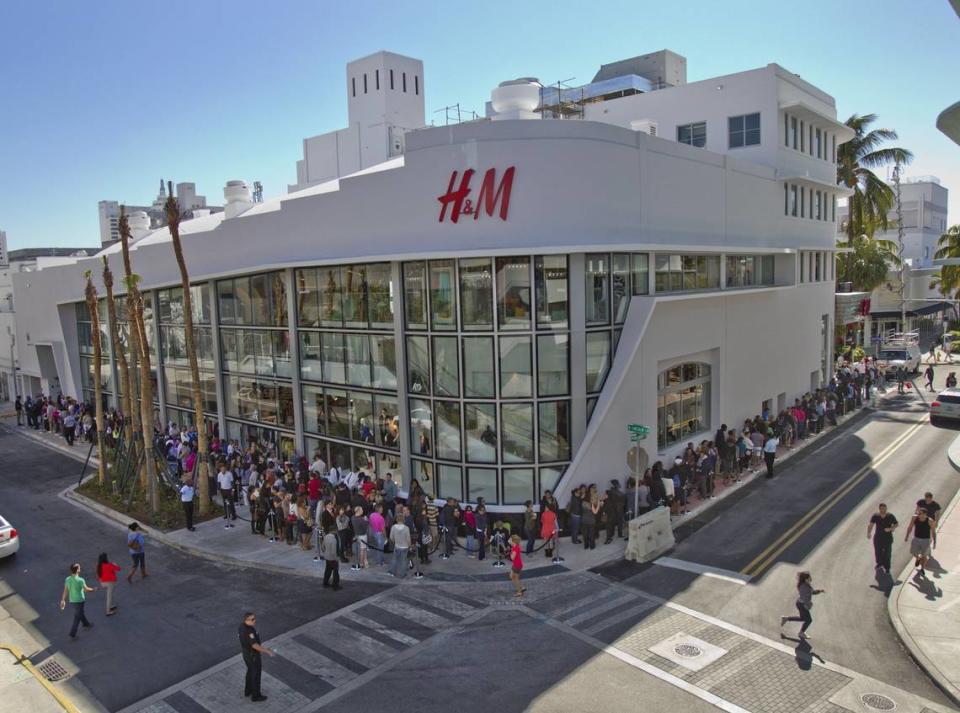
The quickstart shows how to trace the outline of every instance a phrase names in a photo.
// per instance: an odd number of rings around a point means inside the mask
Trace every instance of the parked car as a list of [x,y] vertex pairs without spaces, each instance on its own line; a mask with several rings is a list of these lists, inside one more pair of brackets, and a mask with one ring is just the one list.
[[915,344],[911,344],[892,346],[886,345],[881,348],[877,355],[877,362],[888,377],[894,377],[898,367],[902,365],[908,373],[916,374],[920,372],[921,354],[919,347]]
[[930,407],[930,424],[936,426],[942,425],[946,422],[960,421],[960,389],[954,388],[948,388],[938,394]]
[[19,550],[20,540],[17,530],[11,525],[0,515],[0,559],[13,555]]

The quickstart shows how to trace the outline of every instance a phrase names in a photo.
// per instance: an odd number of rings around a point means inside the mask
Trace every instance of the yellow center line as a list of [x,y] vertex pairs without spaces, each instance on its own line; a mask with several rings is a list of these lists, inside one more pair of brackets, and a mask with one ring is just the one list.
[[743,568],[740,573],[757,576],[763,566],[770,563],[770,559],[779,555],[839,500],[847,494],[875,468],[904,444],[916,430],[925,425],[925,418],[912,426],[884,449],[879,455],[873,458],[817,505],[809,511]]

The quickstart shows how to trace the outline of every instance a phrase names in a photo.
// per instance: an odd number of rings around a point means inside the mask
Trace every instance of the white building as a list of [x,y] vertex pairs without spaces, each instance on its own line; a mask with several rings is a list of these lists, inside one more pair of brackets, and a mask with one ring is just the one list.
[[405,133],[425,126],[424,108],[423,65],[421,61],[394,53],[382,51],[348,63],[346,78],[348,113],[348,128],[304,139],[303,144],[303,159],[297,161],[297,183],[289,186],[288,191],[293,192],[374,166],[403,153]]
[[[297,182],[336,178],[254,206],[244,182],[227,184],[226,211],[183,223],[183,243],[192,276],[207,426],[231,438],[256,439],[283,452],[323,452],[327,463],[396,474],[405,488],[415,476],[434,494],[472,501],[482,495],[493,510],[520,511],[523,502],[553,488],[564,500],[572,484],[626,476],[627,423],[649,425],[651,435],[641,444],[650,461],[669,459],[689,441],[710,437],[720,423],[737,424],[769,405],[775,409],[827,380],[832,359],[835,212],[835,148],[852,133],[837,121],[832,97],[775,64],[759,69],[689,84],[657,83],[634,74],[622,80],[642,93],[611,92],[566,114],[582,120],[541,119],[541,85],[521,79],[493,91],[494,119],[406,132],[402,156],[383,147],[385,161],[348,174],[332,155],[313,165],[308,147]],[[117,402],[113,363],[92,364],[81,274],[99,263],[85,260],[15,278],[22,314],[17,325],[22,370],[46,384],[58,378],[66,393],[90,395],[92,370],[102,368],[109,401]],[[179,278],[167,232],[137,222],[131,259],[148,295],[160,418],[190,422],[191,388],[184,354]],[[392,55],[382,53],[349,65],[349,102],[389,86]],[[418,62],[406,70],[407,93],[423,92]],[[104,250],[116,275],[122,271],[118,245]]]
[[[100,200],[98,204],[99,225],[101,245],[105,247],[119,240],[119,222],[121,202],[113,200]],[[219,212],[223,208],[219,206],[207,206],[206,196],[196,194],[196,184],[191,182],[175,183],[175,193],[182,212],[187,218],[193,218],[195,211]],[[164,180],[160,179],[159,192],[150,206],[125,205],[127,215],[140,210],[148,214],[154,227],[163,227],[166,223],[165,204],[167,197],[167,189]]]

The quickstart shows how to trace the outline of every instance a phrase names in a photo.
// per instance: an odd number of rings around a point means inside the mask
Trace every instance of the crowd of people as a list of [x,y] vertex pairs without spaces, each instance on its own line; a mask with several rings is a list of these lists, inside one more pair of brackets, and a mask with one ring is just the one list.
[[[96,412],[92,405],[60,394],[55,398],[41,394],[36,396],[27,395],[24,399],[17,394],[14,405],[18,425],[53,433],[63,437],[70,447],[79,442],[93,443],[96,436]],[[123,420],[115,410],[111,410],[105,417],[106,424],[104,434],[108,441],[107,445],[111,447],[119,435]]]

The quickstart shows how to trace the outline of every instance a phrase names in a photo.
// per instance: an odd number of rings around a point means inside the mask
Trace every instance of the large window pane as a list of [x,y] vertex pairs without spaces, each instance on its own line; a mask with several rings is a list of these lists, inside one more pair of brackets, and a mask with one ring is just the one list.
[[548,490],[555,492],[565,471],[566,466],[558,467],[547,467],[539,469],[539,496],[542,497],[544,493]]
[[262,326],[268,326],[272,324],[271,317],[270,298],[272,275],[268,274],[255,275],[250,278],[252,319],[251,324]]
[[438,489],[436,495],[441,498],[447,498],[452,497],[458,500],[463,500],[463,493],[461,471],[461,467],[441,464],[438,468]]
[[427,328],[426,270],[426,264],[422,261],[403,264],[404,299],[406,316],[406,324],[408,328],[422,330]]
[[353,386],[370,387],[370,352],[369,339],[366,334],[346,334],[345,338],[347,349],[347,370],[348,382]]
[[284,378],[292,378],[292,366],[289,341],[289,331],[272,331],[273,354],[274,366],[276,376]]
[[562,461],[570,458],[570,421],[569,417],[570,401],[556,401],[538,403],[538,418],[539,460],[543,462]]
[[611,357],[610,342],[610,336],[608,331],[586,333],[586,387],[588,393],[597,392],[601,390],[609,370]]
[[300,346],[301,378],[306,380],[317,381],[322,381],[321,358],[321,338],[319,333],[311,332],[299,332]]
[[502,459],[503,463],[526,463],[533,462],[534,458],[533,423],[533,405],[528,403],[502,404],[501,409],[501,439]]
[[666,292],[670,290],[670,283],[669,276],[670,272],[669,259],[670,255],[655,254],[655,288],[656,292]]
[[409,399],[411,428],[410,433],[410,440],[411,452],[416,455],[429,457],[433,455],[432,413],[429,401],[418,399]]
[[527,336],[500,337],[500,373],[501,397],[506,398],[528,397],[532,396],[531,353],[531,338]]
[[221,324],[234,324],[238,321],[236,315],[237,309],[237,303],[232,280],[222,280],[217,283],[217,288],[219,307],[219,318]]
[[433,337],[434,394],[441,396],[459,396],[459,378],[458,367],[459,361],[457,351],[457,337],[452,336],[448,337]]
[[326,399],[327,427],[329,435],[342,438],[348,439],[350,434],[350,423],[349,402],[346,391],[335,389],[325,389],[325,395]]
[[496,463],[497,455],[497,435],[495,405],[491,404],[469,404],[464,404],[464,429],[467,460],[471,462],[488,463]]
[[608,324],[610,317],[610,275],[609,254],[587,254],[585,258],[585,294],[586,324],[591,325]]
[[341,275],[343,290],[343,310],[346,327],[367,327],[368,321],[366,266],[346,266],[341,269]]
[[569,392],[569,334],[548,334],[537,336],[537,381],[538,397],[565,395]]
[[434,416],[436,424],[435,434],[436,434],[437,457],[453,460],[461,460],[460,429],[460,407],[458,402],[438,401],[434,401]]
[[325,267],[318,270],[318,277],[320,322],[321,326],[330,327],[342,327],[343,319],[342,291],[340,267]]
[[399,427],[397,400],[395,397],[376,395],[374,400],[377,411],[378,439],[378,444],[388,448],[399,449]]
[[346,358],[343,334],[323,333],[321,337],[322,351],[322,366],[324,381],[341,384],[346,384]]
[[529,329],[530,325],[531,296],[529,271],[530,262],[528,257],[497,257],[496,262],[497,297],[498,301],[498,316],[500,329]]
[[259,399],[259,419],[254,419],[265,423],[276,424],[279,422],[278,417],[278,391],[277,386],[273,381],[257,381],[257,387]]
[[429,263],[430,290],[431,320],[432,328],[436,330],[456,330],[456,297],[454,260],[436,260]]
[[326,433],[325,412],[325,403],[323,391],[320,387],[307,385],[303,385],[302,389],[303,395],[303,404],[304,430],[311,432],[322,434]]
[[371,354],[373,369],[373,379],[372,386],[379,389],[396,390],[397,386],[396,367],[396,345],[394,336],[378,335],[370,335]]
[[523,505],[526,501],[535,499],[534,488],[534,472],[532,468],[512,468],[503,470],[503,504]]
[[292,386],[278,382],[277,388],[278,408],[278,424],[289,428],[293,428],[295,424],[294,407],[294,398]]
[[429,370],[430,356],[428,344],[428,337],[407,337],[407,355],[408,389],[411,394],[430,394],[430,381]]
[[270,298],[270,325],[276,327],[286,327],[288,324],[288,309],[286,291],[286,280],[285,273],[281,272],[276,272],[271,274],[271,278],[270,285],[271,289]]
[[635,295],[647,294],[649,290],[649,256],[645,253],[632,254],[632,293]]
[[630,255],[622,253],[613,253],[612,258],[612,312],[615,323],[623,323],[626,318],[630,295],[630,276],[631,272],[630,261]]
[[350,411],[351,427],[350,436],[352,440],[373,444],[375,440],[375,429],[372,396],[361,392],[351,391],[350,396]]
[[316,327],[320,324],[318,274],[316,269],[301,269],[296,272],[297,305],[299,325]]
[[393,294],[391,286],[391,265],[387,262],[368,266],[367,273],[369,318],[370,326],[374,328],[388,328],[392,329],[394,313],[393,300]]
[[255,371],[258,375],[265,376],[274,376],[275,370],[273,359],[272,336],[272,331],[259,330],[246,330],[246,334],[248,334],[252,340],[254,346],[253,350],[255,365]]
[[548,327],[562,328],[566,327],[568,318],[568,273],[566,256],[536,256],[535,261],[535,274],[537,317],[537,324],[541,327]]
[[460,291],[463,330],[488,330],[493,328],[493,276],[490,258],[471,258],[459,260]]
[[493,337],[464,337],[462,341],[463,347],[464,395],[468,397],[491,398],[495,397],[495,383]]
[[478,468],[468,468],[467,471],[467,500],[470,502],[476,502],[479,497],[483,497],[486,503],[492,504],[497,502],[497,489],[496,485],[497,477],[497,471],[494,469]]

